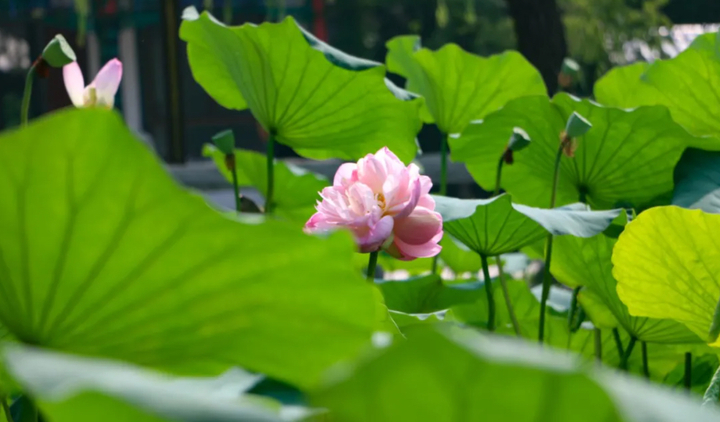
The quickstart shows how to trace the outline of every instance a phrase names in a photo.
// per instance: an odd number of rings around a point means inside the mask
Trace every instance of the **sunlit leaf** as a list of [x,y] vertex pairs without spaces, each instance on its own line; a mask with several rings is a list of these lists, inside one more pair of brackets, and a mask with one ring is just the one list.
[[720,229],[720,216],[696,210],[688,210],[672,206],[653,208],[642,213],[628,226],[620,237],[613,251],[612,261],[614,266],[613,273],[618,282],[617,293],[632,315],[672,319],[684,324],[702,339],[711,343],[715,342],[717,335],[709,335],[711,326],[720,294],[720,283],[716,277],[720,272],[720,247],[716,235]]
[[514,251],[545,237],[549,233],[556,235],[571,235],[585,237],[592,236],[604,230],[619,215],[620,210],[602,211],[589,211],[581,204],[550,210],[530,207],[512,203],[509,195],[504,194],[487,200],[468,200],[435,196],[436,209],[443,217],[444,230],[477,253],[487,256],[492,256]]
[[436,124],[443,133],[459,133],[473,120],[480,119],[489,113],[500,108],[511,99],[529,95],[546,95],[546,89],[540,74],[519,52],[510,51],[487,58],[480,57],[465,51],[455,44],[446,44],[439,50],[433,51],[420,47],[420,38],[416,36],[400,36],[392,39],[387,43],[388,52],[386,60],[389,71],[399,74],[407,79],[407,89],[424,97],[426,106],[425,119]]
[[695,343],[703,341],[681,324],[673,320],[649,318],[631,316],[626,305],[621,302],[616,290],[617,283],[612,274],[612,264],[611,259],[616,240],[601,234],[590,238],[579,238],[568,236],[555,238],[551,271],[557,280],[571,287],[584,286],[583,292],[587,290],[592,291],[612,313],[625,330],[639,340],[654,343]]
[[[329,181],[324,177],[281,161],[276,161],[274,169],[274,200],[273,209],[275,213],[290,220],[305,223],[315,211],[314,207],[319,197],[318,192],[329,185]],[[238,186],[252,186],[264,195],[267,189],[266,155],[252,151],[235,149],[235,157],[238,181]],[[212,158],[221,174],[232,184],[232,175],[225,164],[225,155],[214,146],[207,143],[203,148],[203,155]]]
[[236,27],[226,27],[206,12],[199,15],[194,8],[187,8],[183,15],[180,37],[188,43],[188,57],[194,78],[218,103],[227,108],[240,110],[248,108],[267,131],[279,142],[291,147],[300,154],[314,159],[339,158],[354,160],[387,146],[407,163],[415,157],[417,149],[415,137],[421,126],[418,111],[422,101],[395,87],[385,79],[385,67],[381,64],[355,58],[338,51],[316,39],[302,29],[291,16],[280,23],[247,24]]
[[138,141],[115,113],[97,109],[59,111],[21,130],[9,132],[0,137],[0,263],[0,320],[19,341],[72,353],[112,358],[180,373],[216,374],[236,365],[303,386],[314,381],[327,366],[354,353],[367,341],[373,328],[376,308],[372,290],[351,265],[355,247],[349,235],[342,232],[324,239],[308,236],[294,225],[277,221],[231,218],[216,212],[200,198],[176,184],[142,142]]
[[511,101],[500,110],[487,116],[482,122],[473,123],[456,139],[450,139],[453,160],[464,162],[476,181],[487,190],[494,188],[497,162],[514,127],[522,127],[533,140],[531,145],[515,158],[514,164],[503,169],[502,187],[512,195],[514,201],[531,206],[547,207],[550,203],[555,161],[560,141],[559,137],[569,116],[576,111],[592,123],[593,128],[578,140],[574,158],[562,156],[556,203],[560,205],[577,202],[583,199],[595,209],[604,209],[621,206],[641,208],[654,201],[656,197],[673,191],[673,170],[683,150],[693,139],[684,129],[672,121],[665,107],[644,107],[630,111],[602,107],[588,100],[579,100],[564,94],[560,94],[550,101],[545,97],[527,97]]
[[613,69],[594,86],[595,95],[599,102],[607,105],[628,108],[644,105],[665,105],[669,110],[673,119],[692,133],[703,138],[696,138],[690,145],[694,147],[720,151],[720,57],[717,53],[716,33],[699,35],[688,48],[672,59],[656,61],[643,70],[643,65],[637,64],[624,68]]
[[42,412],[53,421],[195,421],[202,420],[227,421],[246,420],[276,422],[282,421],[276,409],[242,394],[246,384],[244,379],[226,375],[225,380],[196,378],[173,378],[116,361],[86,358],[13,344],[4,349],[4,364],[23,390],[31,395],[38,404]]

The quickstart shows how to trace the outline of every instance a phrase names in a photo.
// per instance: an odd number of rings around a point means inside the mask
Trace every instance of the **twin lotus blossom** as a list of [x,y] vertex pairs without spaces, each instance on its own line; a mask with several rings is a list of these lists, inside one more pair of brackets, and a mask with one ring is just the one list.
[[85,86],[84,79],[80,68],[77,62],[73,62],[63,67],[63,76],[66,89],[73,104],[77,107],[90,107],[95,106],[108,108],[112,108],[114,104],[114,99],[118,89],[122,76],[122,63],[116,58],[106,63],[98,73],[95,78],[89,85]]
[[435,211],[435,202],[429,194],[432,185],[431,178],[419,174],[419,168],[414,164],[406,166],[385,146],[375,154],[369,154],[356,163],[346,163],[340,166],[334,178],[333,186],[324,188],[321,194],[322,199],[316,206],[317,211],[304,226],[307,233],[323,232],[339,228],[349,229],[353,233],[361,252],[369,253],[383,249],[396,258],[406,260],[437,255],[441,249],[438,243],[443,235],[441,215]]

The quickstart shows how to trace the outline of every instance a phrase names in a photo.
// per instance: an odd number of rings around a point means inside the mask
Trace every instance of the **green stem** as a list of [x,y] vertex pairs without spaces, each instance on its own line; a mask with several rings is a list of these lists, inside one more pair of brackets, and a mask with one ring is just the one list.
[[627,347],[624,354],[621,359],[619,366],[620,369],[626,371],[628,370],[628,362],[631,354],[637,341],[637,338],[633,337],[631,337]]
[[596,327],[595,327],[593,331],[594,333],[594,351],[595,357],[598,362],[602,362],[602,333],[600,329]]
[[702,406],[717,404],[720,399],[720,367],[718,367],[705,393],[704,393]]
[[521,332],[519,323],[514,310],[514,307],[511,300],[506,280],[505,280],[503,267],[500,254],[494,258],[497,260],[498,272],[498,277],[502,290],[505,302],[508,312],[514,331],[518,337],[521,337]]
[[31,98],[33,81],[35,73],[36,66],[32,65],[27,73],[24,90],[21,107],[21,125],[26,126],[28,122],[30,101]]
[[578,308],[578,300],[577,298],[581,287],[579,286],[575,288],[574,287],[571,299],[571,303],[568,316],[568,327],[570,334],[577,330],[576,329],[575,319]]
[[14,422],[12,416],[9,405],[8,405],[7,401],[8,397],[2,397],[2,408],[6,418],[7,422]]
[[[545,252],[545,264],[540,307],[540,317],[538,335],[538,341],[542,344],[544,340],[544,331],[546,306],[549,295],[552,279],[550,269],[552,255],[553,235],[549,234],[547,238]],[[550,209],[555,208],[557,187],[559,179],[559,172],[560,164],[563,152],[563,143],[562,141],[556,155],[550,205]]]
[[235,199],[236,210],[239,214],[241,211],[241,203],[239,191],[237,171],[237,164],[235,160],[235,154],[229,154],[230,159],[232,164],[232,168],[230,170],[232,175],[232,179]]
[[367,269],[367,281],[370,282],[374,282],[374,277],[377,265],[379,251],[375,251],[370,253],[368,266]]
[[267,151],[266,155],[267,163],[267,188],[265,202],[265,213],[269,215],[272,213],[273,207],[274,179],[274,134],[271,132],[269,135],[267,143]]
[[649,365],[648,360],[647,343],[644,341],[641,342],[642,350],[642,355],[643,373],[645,377],[645,378],[649,379],[650,377]]
[[488,318],[487,327],[490,332],[494,331],[495,327],[495,304],[492,287],[491,280],[489,272],[489,267],[487,257],[484,255],[480,255],[482,264],[484,279],[484,284],[488,302]]
[[614,340],[617,348],[618,354],[619,359],[621,359],[624,354],[624,350],[620,336],[619,331],[617,328],[613,328],[612,331]]
[[692,385],[692,353],[686,351],[685,356],[685,363],[684,382],[684,386],[686,390],[690,390]]
[[443,196],[447,195],[447,156],[448,150],[447,135],[443,134],[441,138],[441,181],[439,194]]
[[502,155],[498,163],[496,174],[496,179],[495,188],[493,196],[495,196],[499,195],[501,187],[501,181],[502,171],[504,162],[504,158]]

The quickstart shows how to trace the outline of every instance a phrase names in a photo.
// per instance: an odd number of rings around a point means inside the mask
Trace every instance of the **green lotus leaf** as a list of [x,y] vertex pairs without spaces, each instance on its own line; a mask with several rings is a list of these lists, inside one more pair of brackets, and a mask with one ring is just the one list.
[[617,292],[621,300],[626,304],[631,315],[655,318],[668,318],[682,323],[708,343],[714,343],[718,333],[711,334],[711,327],[720,295],[720,283],[716,280],[720,270],[720,247],[715,236],[720,228],[720,216],[696,210],[688,210],[672,206],[653,208],[642,213],[625,229],[614,248],[612,258],[614,276],[618,283]]
[[303,156],[316,159],[337,158],[353,160],[386,146],[407,163],[416,157],[417,147],[415,137],[421,126],[418,111],[422,101],[395,87],[385,77],[385,67],[381,64],[354,58],[321,43],[302,30],[291,16],[280,23],[247,24],[236,27],[226,27],[206,12],[199,15],[193,7],[185,10],[179,36],[188,43],[188,58],[194,78],[220,105],[230,109],[249,109],[260,123],[277,141],[290,147]]
[[397,311],[390,311],[390,314],[393,320],[401,331],[417,325],[431,325],[443,322],[445,317],[445,311],[441,311],[430,313],[409,314]]
[[390,310],[413,314],[430,313],[446,309],[458,304],[475,302],[483,293],[481,283],[474,282],[448,285],[444,284],[439,275],[431,274],[426,276],[397,281],[378,281],[377,283],[385,299],[385,303]]
[[53,421],[162,421],[193,421],[202,420],[225,421],[249,420],[261,422],[282,422],[277,410],[279,404],[272,405],[242,394],[248,381],[231,373],[219,378],[175,378],[116,361],[82,357],[17,345],[6,345],[3,352],[4,364],[24,392],[31,395],[43,413]]
[[569,236],[559,237],[554,241],[553,257],[551,271],[557,280],[571,287],[584,286],[581,292],[590,291],[597,296],[610,311],[624,329],[639,340],[651,343],[697,343],[703,341],[679,322],[669,319],[659,319],[631,316],[628,309],[618,296],[616,289],[617,283],[612,273],[612,252],[617,240],[601,234],[590,238],[578,238]]
[[689,148],[683,154],[675,170],[675,189],[673,195],[672,204],[685,208],[699,209],[709,213],[720,213],[720,153]]
[[475,180],[486,190],[494,190],[497,162],[514,127],[522,127],[533,141],[525,152],[516,156],[514,164],[503,168],[502,186],[519,203],[531,206],[545,207],[549,206],[560,133],[564,130],[567,119],[574,110],[589,120],[594,127],[578,140],[574,158],[562,156],[556,203],[562,205],[579,201],[588,203],[595,209],[605,209],[623,205],[639,209],[654,201],[659,196],[673,190],[673,170],[683,150],[694,138],[672,120],[665,107],[643,107],[629,111],[600,106],[588,100],[578,100],[566,94],[558,94],[551,102],[545,97],[527,97],[511,101],[500,110],[487,116],[483,121],[473,123],[457,138],[450,139],[453,160],[464,162]]
[[466,52],[454,43],[446,44],[439,50],[433,51],[420,47],[420,38],[416,36],[400,36],[392,39],[387,43],[388,52],[386,60],[389,71],[399,74],[407,79],[407,89],[424,97],[426,106],[425,120],[436,123],[439,129],[446,134],[459,133],[473,120],[480,119],[489,113],[500,108],[511,99],[531,95],[546,95],[546,88],[539,72],[518,52],[511,51],[485,58]]
[[626,108],[648,105],[662,105],[668,108],[674,120],[698,137],[690,146],[712,150],[720,150],[720,57],[717,53],[716,33],[698,36],[687,49],[672,59],[655,61],[652,65],[645,67],[637,64],[627,68],[616,68],[598,82],[594,89],[596,98],[603,104]]
[[487,200],[467,200],[438,196],[434,197],[436,204],[436,211],[443,216],[443,229],[479,255],[492,256],[514,251],[545,237],[549,233],[556,235],[570,235],[584,237],[592,236],[606,229],[621,210],[599,211],[589,211],[583,204],[575,204],[566,208],[548,209],[534,208],[512,203],[509,195],[504,194]]
[[176,184],[151,152],[135,138],[116,113],[97,109],[63,110],[36,121],[24,129],[0,135],[0,233],[0,321],[19,341],[65,352],[110,358],[178,373],[198,375],[217,374],[235,365],[303,386],[313,382],[327,366],[361,349],[373,331],[376,308],[373,290],[352,267],[355,244],[347,233],[338,233],[323,239],[306,235],[294,225],[279,221],[231,218],[214,211],[204,200]]
[[589,289],[582,289],[578,294],[578,302],[582,307],[588,318],[593,324],[593,326],[603,329],[610,329],[619,327],[619,323],[610,309],[604,304],[602,296]]
[[692,420],[711,421],[719,416],[718,409],[702,409],[695,400],[650,386],[647,382],[632,379],[603,370],[579,366],[576,360],[566,353],[552,351],[530,343],[496,337],[489,338],[471,330],[441,330],[418,326],[406,341],[399,342],[358,363],[353,369],[345,372],[311,394],[311,402],[329,409],[335,420],[342,422],[368,421],[395,422],[432,420],[442,422],[472,420],[503,421],[603,421],[638,422],[642,421],[677,422]]
[[[720,362],[717,354],[713,353],[697,355],[693,354],[692,358],[691,379],[691,388],[692,392],[700,396],[706,391],[714,374],[719,366]],[[685,363],[683,360],[664,378],[663,383],[677,388],[685,388],[685,383],[684,379],[685,373]]]
[[440,253],[440,257],[443,263],[448,267],[456,274],[460,274],[468,272],[475,273],[479,272],[482,267],[481,260],[477,253],[470,250],[463,244],[446,233],[440,243],[442,249]]
[[[308,171],[288,163],[276,160],[274,171],[274,204],[273,209],[276,214],[291,221],[305,223],[315,211],[315,206],[319,197],[318,193],[325,187],[329,185],[329,181],[324,177]],[[235,149],[235,159],[239,186],[251,186],[263,195],[267,190],[267,161],[265,155],[254,151]],[[221,174],[232,184],[232,175],[225,165],[225,155],[215,146],[206,143],[203,148],[203,155],[212,158]]]

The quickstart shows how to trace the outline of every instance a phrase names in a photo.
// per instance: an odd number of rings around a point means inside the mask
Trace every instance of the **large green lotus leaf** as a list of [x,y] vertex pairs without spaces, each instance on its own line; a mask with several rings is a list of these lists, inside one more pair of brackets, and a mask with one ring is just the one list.
[[[558,422],[583,420],[589,422],[622,421],[614,405],[602,388],[574,366],[570,359],[523,343],[496,338],[490,339],[467,333],[461,333],[472,338],[462,341],[453,339],[447,334],[422,327],[406,340],[392,346],[373,358],[358,364],[354,370],[311,395],[313,402],[330,410],[338,422],[370,421],[382,422],[427,421],[527,421],[550,420]],[[522,396],[522,406],[517,405]]]
[[675,187],[672,204],[685,208],[698,209],[711,213],[720,213],[720,152],[713,152],[689,148],[683,154],[675,170]]
[[577,297],[579,303],[586,314],[588,320],[592,322],[593,326],[603,329],[610,329],[619,327],[619,323],[610,309],[605,304],[602,296],[599,295],[592,290],[582,288]]
[[566,353],[552,351],[530,343],[517,340],[483,336],[471,330],[440,332],[424,327],[418,327],[408,340],[397,343],[357,365],[353,370],[342,374],[311,395],[312,402],[328,408],[338,422],[371,421],[383,422],[426,421],[556,421],[626,421],[684,422],[690,420],[712,421],[719,417],[716,409],[701,409],[697,402],[682,394],[676,394],[651,386],[646,382],[618,375],[606,370],[578,366],[578,361]]
[[621,210],[599,211],[589,211],[584,205],[580,204],[554,209],[540,209],[512,203],[509,195],[505,194],[485,200],[468,200],[438,196],[434,197],[436,204],[436,211],[443,216],[443,229],[478,254],[492,256],[515,251],[544,237],[549,233],[556,235],[570,235],[584,237],[592,236],[606,229],[619,214]]
[[440,257],[443,263],[448,267],[456,274],[460,274],[468,272],[475,273],[479,272],[482,267],[481,259],[478,254],[470,250],[463,244],[446,233],[440,243],[442,249],[440,253]]
[[277,404],[273,408],[261,401],[242,394],[246,387],[246,380],[231,376],[227,379],[175,378],[116,361],[87,358],[18,345],[7,345],[3,353],[4,365],[23,391],[32,396],[44,415],[57,422],[69,421],[197,421],[201,420],[224,421],[245,420],[275,422],[281,421]]
[[689,47],[675,58],[656,61],[641,73],[642,65],[634,65],[629,68],[615,69],[599,81],[594,88],[596,98],[603,104],[626,108],[648,105],[662,105],[668,108],[674,120],[693,134],[699,136],[691,146],[712,150],[720,150],[720,81],[720,56],[717,52],[716,33],[698,36]]
[[631,315],[672,319],[684,324],[704,340],[714,344],[716,337],[708,335],[720,294],[720,283],[717,278],[720,273],[720,246],[715,235],[720,229],[720,216],[697,210],[688,210],[672,206],[653,208],[642,213],[628,226],[620,237],[614,249],[612,259],[614,276],[618,282],[617,292],[621,300],[626,304]]
[[439,275],[431,274],[426,276],[397,281],[378,281],[377,283],[384,296],[385,303],[390,310],[413,314],[424,313],[430,313],[446,309],[458,304],[475,302],[477,298],[484,294],[481,283],[474,282],[445,285]]
[[116,113],[93,109],[61,111],[39,120],[24,129],[0,135],[0,233],[0,320],[19,341],[73,353],[106,357],[177,372],[196,374],[217,373],[234,364],[300,385],[311,383],[329,365],[356,352],[367,341],[372,330],[376,307],[372,290],[352,267],[355,244],[345,232],[323,239],[305,235],[294,225],[278,221],[238,220],[219,214],[200,198],[176,184],[146,147],[133,136]]
[[[274,169],[274,201],[273,210],[279,215],[290,220],[305,223],[315,211],[314,207],[318,199],[318,192],[330,184],[326,178],[293,165],[280,161],[276,161]],[[265,155],[254,151],[236,149],[235,154],[238,182],[238,186],[249,186],[253,187],[263,194],[267,191],[267,161]],[[225,164],[225,155],[213,145],[207,143],[203,148],[203,155],[212,158],[221,174],[232,184],[232,174]]]
[[531,95],[543,95],[547,92],[540,73],[518,52],[511,51],[486,58],[480,57],[465,51],[455,44],[446,44],[439,50],[433,51],[420,47],[420,38],[416,36],[401,36],[391,39],[387,44],[388,52],[386,60],[389,71],[399,74],[407,79],[407,89],[423,96],[427,107],[426,120],[434,121],[442,132],[448,134],[459,133],[473,120],[480,119],[489,113],[500,108],[511,99]]
[[450,139],[453,159],[465,163],[472,176],[485,189],[494,189],[498,160],[514,127],[522,127],[533,140],[527,151],[516,155],[514,164],[503,168],[502,187],[513,196],[514,201],[531,206],[547,207],[550,203],[555,161],[562,131],[569,116],[575,111],[588,119],[594,125],[586,134],[578,139],[574,158],[562,156],[556,203],[560,205],[576,202],[584,197],[594,209],[604,209],[619,206],[631,206],[639,209],[652,202],[659,196],[673,189],[673,170],[682,152],[693,138],[681,127],[672,121],[666,107],[643,107],[629,111],[604,107],[587,100],[578,100],[566,94],[559,94],[551,102],[545,97],[529,97],[513,100],[500,110],[487,116],[484,121],[473,123],[456,139]]
[[385,67],[381,64],[357,59],[342,53],[318,41],[302,30],[291,16],[280,23],[247,24],[236,27],[226,27],[206,12],[199,15],[194,8],[187,8],[183,15],[180,37],[188,43],[188,58],[195,80],[223,107],[240,110],[248,108],[268,132],[274,134],[277,141],[293,148],[300,154],[314,159],[339,158],[354,160],[387,146],[406,163],[414,159],[417,151],[415,137],[421,126],[418,111],[422,101],[395,87],[385,79]]
[[639,340],[652,343],[697,343],[703,341],[683,325],[673,320],[638,317],[631,316],[626,305],[621,302],[616,290],[617,283],[612,274],[612,252],[617,240],[601,234],[590,238],[579,238],[568,236],[555,238],[551,271],[557,280],[571,287],[584,286],[583,291],[587,289],[593,292],[612,313],[625,330]]

